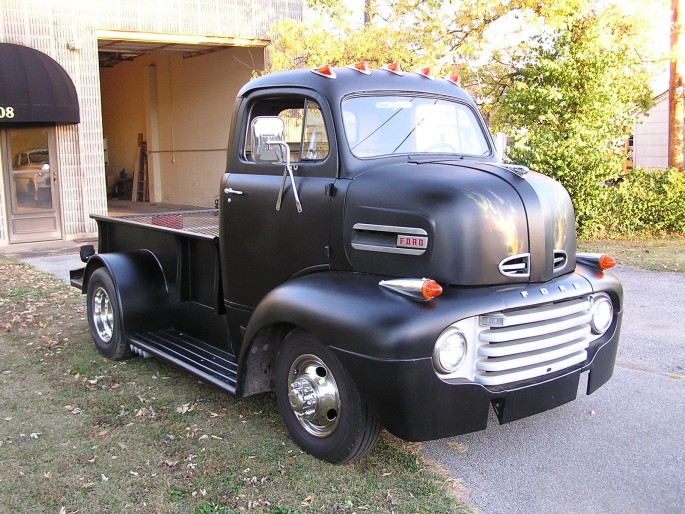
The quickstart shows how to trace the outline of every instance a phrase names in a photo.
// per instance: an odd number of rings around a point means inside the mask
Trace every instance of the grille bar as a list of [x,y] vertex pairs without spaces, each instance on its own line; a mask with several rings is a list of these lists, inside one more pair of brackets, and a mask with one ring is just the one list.
[[589,326],[580,326],[562,331],[551,337],[547,335],[539,337],[513,341],[502,343],[496,345],[490,344],[483,346],[479,349],[479,355],[486,357],[500,357],[550,348],[561,344],[568,343],[581,338],[587,337],[591,334],[591,330]]
[[494,386],[535,378],[550,373],[565,369],[574,365],[584,362],[587,358],[587,351],[582,351],[564,358],[548,362],[542,365],[525,367],[515,371],[479,373],[476,377],[476,382],[486,386]]
[[496,326],[482,329],[479,334],[480,345],[478,352],[475,381],[488,386],[501,385],[542,376],[579,364],[587,359],[587,349],[593,337],[590,326],[591,314],[591,298],[587,296],[566,301],[523,309],[483,315],[482,320],[497,320]]

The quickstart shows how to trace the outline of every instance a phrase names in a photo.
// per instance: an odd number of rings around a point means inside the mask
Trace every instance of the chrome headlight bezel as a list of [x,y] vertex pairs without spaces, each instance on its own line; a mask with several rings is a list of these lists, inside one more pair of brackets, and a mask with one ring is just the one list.
[[611,327],[614,317],[614,309],[613,304],[609,296],[605,292],[592,296],[591,317],[590,324],[593,334],[602,335]]
[[462,365],[465,362],[468,349],[467,339],[463,332],[457,328],[452,326],[443,331],[435,343],[432,358],[434,368],[440,373],[445,374],[450,374],[456,372]]

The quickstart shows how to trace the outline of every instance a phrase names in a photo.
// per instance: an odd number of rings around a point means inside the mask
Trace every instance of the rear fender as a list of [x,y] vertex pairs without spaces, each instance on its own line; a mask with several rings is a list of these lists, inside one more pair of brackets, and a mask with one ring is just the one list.
[[125,337],[143,330],[153,330],[167,325],[170,314],[170,305],[167,282],[159,262],[153,253],[146,250],[129,253],[114,253],[96,254],[89,259],[84,272],[82,293],[86,293],[91,276],[98,269],[103,267],[107,269],[113,280],[116,290],[118,310],[121,314],[122,330]]

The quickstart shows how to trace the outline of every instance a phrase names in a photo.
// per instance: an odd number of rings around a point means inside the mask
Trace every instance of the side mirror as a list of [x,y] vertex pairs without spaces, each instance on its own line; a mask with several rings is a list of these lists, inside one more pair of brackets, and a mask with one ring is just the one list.
[[251,126],[251,150],[254,160],[259,163],[282,163],[287,161],[284,155],[285,143],[285,125],[283,119],[279,117],[265,116],[261,116],[253,119]]

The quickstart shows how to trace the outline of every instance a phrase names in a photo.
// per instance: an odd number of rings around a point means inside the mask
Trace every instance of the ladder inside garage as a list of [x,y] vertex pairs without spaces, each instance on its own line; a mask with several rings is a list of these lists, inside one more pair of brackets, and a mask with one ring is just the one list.
[[132,201],[148,202],[150,201],[149,192],[149,181],[147,153],[147,146],[146,141],[143,140],[143,134],[138,134],[138,141],[137,156],[134,168],[134,186],[132,194]]

